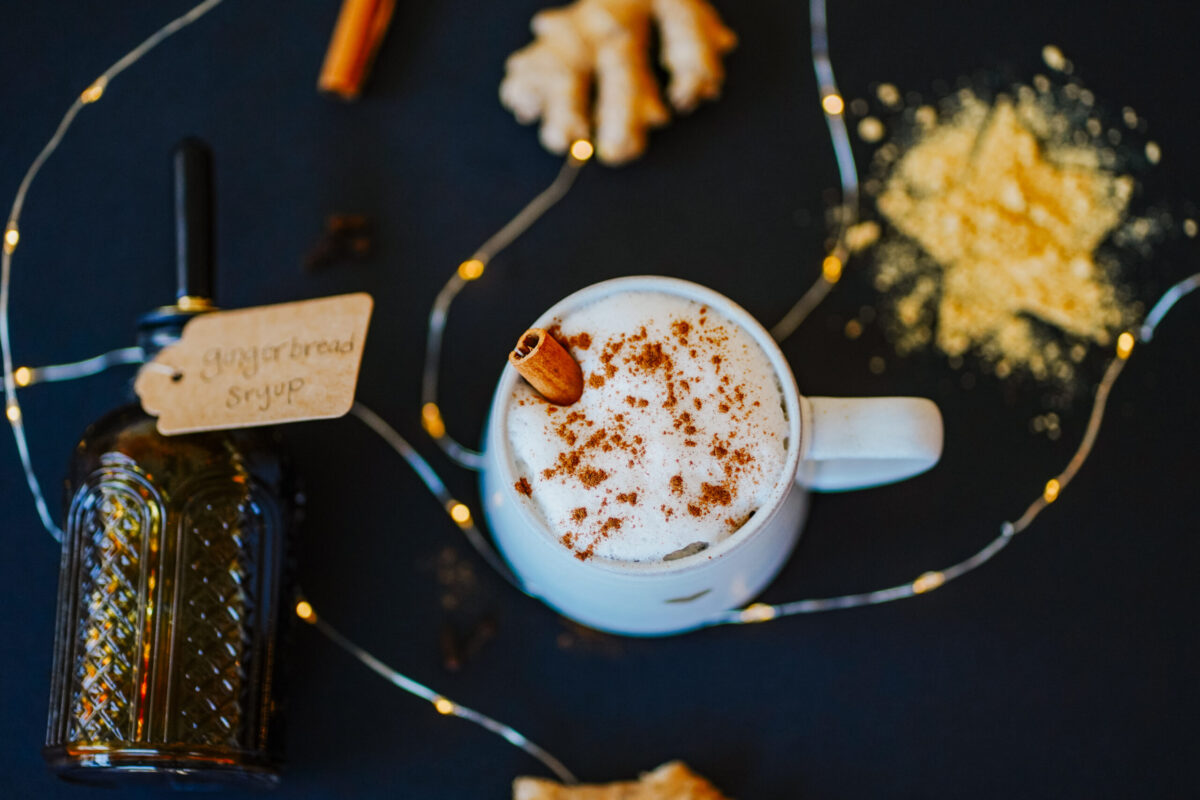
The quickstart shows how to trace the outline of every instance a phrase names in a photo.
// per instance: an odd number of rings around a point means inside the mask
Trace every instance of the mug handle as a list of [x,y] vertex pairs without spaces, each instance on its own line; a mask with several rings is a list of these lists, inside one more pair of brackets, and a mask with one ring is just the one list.
[[851,398],[801,397],[802,434],[807,440],[797,479],[802,486],[819,491],[842,491],[872,487],[903,480],[928,470],[940,459],[943,443],[943,424],[939,408],[929,399],[909,397]]

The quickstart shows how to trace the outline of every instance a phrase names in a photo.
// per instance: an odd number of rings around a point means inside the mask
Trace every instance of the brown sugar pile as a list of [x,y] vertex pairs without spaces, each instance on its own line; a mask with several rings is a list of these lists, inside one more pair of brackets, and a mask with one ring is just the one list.
[[931,343],[953,358],[976,350],[1003,378],[1016,369],[1025,369],[1036,378],[1069,379],[1089,343],[1106,344],[1131,316],[1106,267],[1097,261],[1096,250],[1124,220],[1134,181],[1107,169],[1103,149],[1073,132],[1067,116],[1058,112],[1046,94],[1020,86],[1013,97],[1002,95],[990,104],[967,90],[960,91],[956,109],[939,117],[932,107],[918,108],[913,141],[892,166],[877,197],[878,210],[904,238],[893,237],[878,248],[876,286],[893,297],[898,348],[902,353]]

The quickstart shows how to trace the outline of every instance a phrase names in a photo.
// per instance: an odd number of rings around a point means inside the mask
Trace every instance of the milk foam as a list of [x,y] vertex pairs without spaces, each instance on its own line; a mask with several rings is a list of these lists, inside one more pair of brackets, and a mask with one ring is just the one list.
[[677,558],[707,549],[737,531],[768,499],[786,463],[787,422],[779,383],[768,359],[752,338],[732,321],[697,302],[661,291],[613,293],[568,313],[550,330],[580,363],[586,384],[580,401],[568,407],[552,406],[522,380],[514,388],[507,417],[507,433],[516,469],[518,494],[539,514],[560,542],[579,558],[646,562]]

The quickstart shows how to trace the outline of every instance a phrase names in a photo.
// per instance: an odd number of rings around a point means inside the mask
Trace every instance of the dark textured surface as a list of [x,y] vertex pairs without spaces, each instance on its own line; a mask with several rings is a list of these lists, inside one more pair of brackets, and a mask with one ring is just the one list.
[[[320,613],[382,658],[460,701],[503,719],[549,748],[586,780],[617,779],[681,756],[738,798],[1194,796],[1197,784],[1195,581],[1200,565],[1196,479],[1199,306],[1193,296],[1138,350],[1119,384],[1093,460],[1055,506],[989,566],[927,597],[877,608],[657,640],[588,640],[486,572],[409,470],[354,419],[297,425],[287,431],[312,491],[301,578]],[[172,297],[169,151],[184,134],[207,138],[217,156],[219,301],[229,308],[365,289],[378,301],[359,396],[429,454],[456,493],[475,502],[473,477],[447,465],[418,429],[418,382],[426,309],[452,268],[551,178],[559,165],[495,101],[504,55],[524,43],[536,2],[402,2],[366,98],[350,107],[319,97],[312,87],[338,4],[229,2],[118,79],[98,106],[87,109],[29,197],[16,262],[13,331],[18,363],[61,362],[130,343],[135,315]],[[455,307],[447,343],[444,409],[453,434],[473,443],[509,341],[552,301],[597,279],[647,271],[689,277],[728,294],[770,324],[817,274],[824,193],[837,182],[808,64],[804,3],[719,3],[740,38],[723,100],[653,135],[648,157],[622,170],[589,167],[568,199],[504,254]],[[895,488],[817,498],[800,550],[765,599],[777,601],[892,585],[971,554],[1029,502],[1069,457],[1085,420],[1086,396],[1065,416],[1059,442],[1029,434],[1028,420],[1042,409],[1035,387],[1004,387],[984,376],[968,391],[937,357],[892,358],[877,326],[849,342],[841,325],[873,296],[868,275],[851,267],[842,285],[785,346],[803,391],[828,394],[926,394],[941,404],[948,434],[944,460],[934,472]],[[880,79],[919,91],[978,69],[1032,76],[1045,42],[1061,45],[1108,108],[1136,107],[1166,155],[1146,183],[1146,199],[1181,203],[1200,168],[1192,78],[1198,12],[1178,5],[987,2],[862,4],[830,10],[833,56],[847,97],[863,96]],[[499,739],[398,692],[306,628],[294,642],[286,797],[505,798],[510,778],[540,766]],[[0,37],[0,195],[5,203],[67,104],[104,67],[188,3],[140,0],[103,7],[61,2],[9,3]],[[5,549],[0,564],[0,774],[7,797],[113,797],[56,782],[41,765],[59,552],[37,522],[7,433],[0,457]],[[129,368],[73,385],[35,387],[23,395],[36,466],[53,499],[75,434],[122,399]],[[365,212],[377,221],[377,251],[371,260],[307,275],[300,266],[330,212]],[[497,633],[453,675],[441,665],[439,630],[491,613]],[[465,611],[443,611],[437,558],[448,547],[478,576]],[[1138,271],[1139,295],[1147,300],[1195,264],[1195,248],[1181,247]],[[871,355],[888,357],[884,374],[867,371]]]

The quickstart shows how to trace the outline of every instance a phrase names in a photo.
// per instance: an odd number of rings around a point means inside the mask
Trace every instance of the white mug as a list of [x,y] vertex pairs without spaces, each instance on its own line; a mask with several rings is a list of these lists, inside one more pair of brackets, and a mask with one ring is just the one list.
[[810,490],[838,491],[882,485],[916,475],[932,467],[940,456],[944,432],[938,407],[925,398],[849,398],[801,397],[786,359],[767,331],[746,311],[718,292],[690,282],[658,276],[635,276],[606,281],[575,292],[546,311],[531,327],[546,327],[574,309],[615,292],[665,292],[704,304],[747,331],[768,358],[779,380],[787,416],[788,434],[785,466],[765,505],[735,533],[700,553],[667,562],[612,562],[601,559],[580,560],[559,542],[559,537],[515,489],[516,473],[507,435],[507,414],[516,381],[523,380],[513,368],[506,368],[495,391],[486,429],[482,485],[485,513],[496,543],[527,591],[563,614],[587,626],[625,635],[664,635],[693,629],[752,599],[775,577],[796,545],[807,509]]

